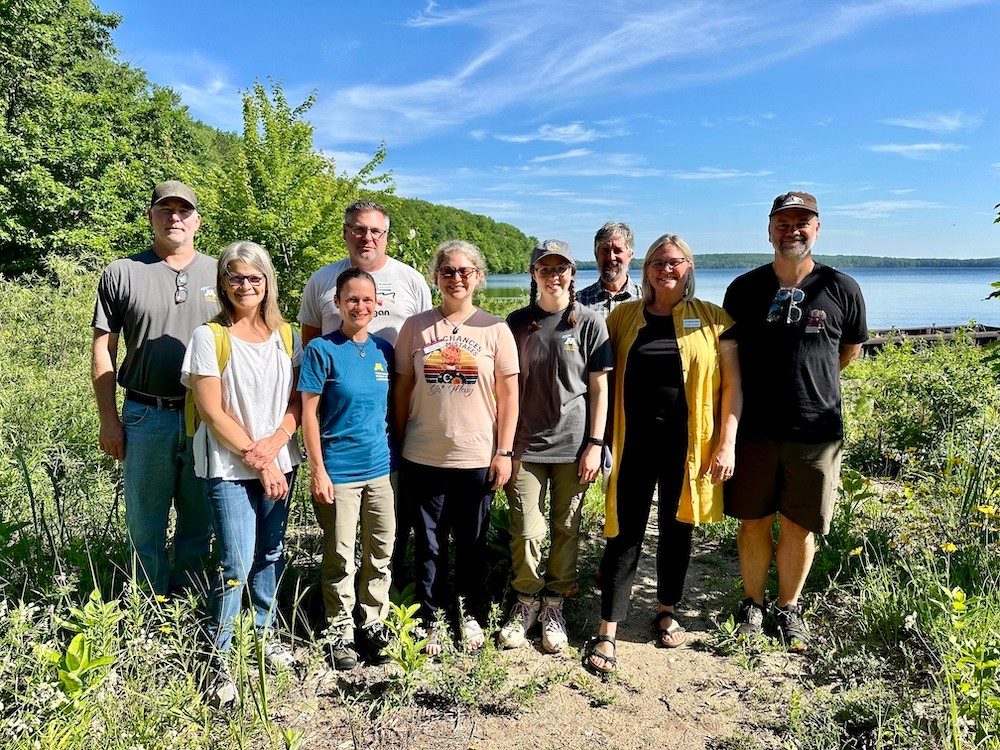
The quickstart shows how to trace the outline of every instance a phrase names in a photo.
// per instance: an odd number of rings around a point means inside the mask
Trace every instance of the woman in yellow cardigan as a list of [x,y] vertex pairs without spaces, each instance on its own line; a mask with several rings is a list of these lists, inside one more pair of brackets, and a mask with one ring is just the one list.
[[694,298],[694,258],[685,240],[670,234],[659,237],[648,249],[642,271],[643,300],[619,305],[606,320],[615,357],[610,434],[614,462],[606,502],[606,548],[600,567],[602,590],[600,630],[585,651],[584,664],[602,674],[616,669],[615,638],[617,623],[625,619],[655,489],[658,485],[657,609],[653,624],[660,645],[673,648],[684,643],[685,633],[673,611],[681,596],[690,556],[692,526],[720,520],[723,513],[722,483],[733,475],[736,432],[742,404],[736,343],[724,334],[734,323],[721,307]]

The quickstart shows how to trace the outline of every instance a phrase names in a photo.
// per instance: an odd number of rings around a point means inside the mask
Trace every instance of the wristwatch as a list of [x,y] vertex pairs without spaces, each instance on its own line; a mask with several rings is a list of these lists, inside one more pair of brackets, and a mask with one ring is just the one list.
[[506,457],[513,457],[513,450],[497,450],[496,453],[497,456]]
[[585,440],[585,443],[596,446],[600,447],[604,447],[605,443],[603,439],[588,436]]

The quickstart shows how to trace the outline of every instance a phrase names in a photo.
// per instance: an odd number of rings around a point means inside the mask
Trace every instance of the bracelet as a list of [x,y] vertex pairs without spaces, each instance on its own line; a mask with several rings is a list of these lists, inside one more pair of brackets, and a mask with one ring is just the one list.
[[293,437],[293,433],[288,431],[287,429],[282,426],[284,425],[279,425],[278,429],[285,433],[290,441]]
[[513,457],[513,450],[497,450],[495,455],[502,457]]
[[588,437],[585,439],[585,443],[596,446],[601,447],[605,447],[605,441],[599,438],[593,437]]

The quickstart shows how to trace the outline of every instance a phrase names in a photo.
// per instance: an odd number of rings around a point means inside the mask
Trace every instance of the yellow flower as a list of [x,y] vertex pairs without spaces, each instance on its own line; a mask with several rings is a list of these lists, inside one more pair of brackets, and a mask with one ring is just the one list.
[[155,600],[159,603],[163,603],[167,602],[167,597],[163,595],[159,594],[155,595]]
[[995,516],[997,512],[996,506],[992,505],[977,505],[977,511],[983,514],[989,518],[991,518]]
[[948,542],[941,545],[940,548],[943,552],[950,553],[957,551],[957,548],[955,544]]
[[236,579],[228,579],[226,583],[228,587],[236,587],[241,585],[241,581],[240,581]]
[[862,547],[859,546],[851,550],[849,554],[852,556],[860,556],[862,552]]

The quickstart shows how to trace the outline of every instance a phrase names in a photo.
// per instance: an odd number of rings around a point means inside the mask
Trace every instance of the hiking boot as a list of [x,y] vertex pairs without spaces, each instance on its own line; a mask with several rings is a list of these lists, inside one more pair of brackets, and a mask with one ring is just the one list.
[[502,628],[498,636],[499,643],[503,648],[510,649],[519,648],[527,642],[527,633],[535,624],[538,620],[540,608],[540,604],[537,598],[518,593],[517,600],[512,607],[507,621]]
[[205,697],[207,704],[213,708],[220,709],[228,708],[236,702],[238,695],[237,686],[230,674],[229,670],[224,658],[212,659],[211,667],[214,671],[214,677],[206,692]]
[[362,629],[360,633],[360,643],[363,647],[366,659],[370,664],[379,665],[388,663],[392,658],[383,652],[391,644],[391,633],[382,622],[377,621],[371,625]]
[[735,631],[738,636],[746,636],[762,633],[765,615],[765,609],[763,604],[756,603],[752,598],[748,597],[740,603],[735,620],[737,626]]
[[274,673],[285,671],[294,671],[298,664],[296,657],[292,651],[275,638],[268,638],[265,642],[262,651],[262,655],[263,661],[268,670]]
[[333,635],[328,639],[327,646],[329,663],[336,671],[347,671],[355,668],[358,663],[358,654],[354,642],[341,635]]
[[807,627],[802,615],[802,608],[796,604],[789,604],[784,607],[775,606],[773,610],[779,636],[790,652],[803,654],[808,648],[810,637]]
[[563,600],[562,596],[542,597],[542,603],[538,619],[541,624],[542,634],[542,649],[551,654],[560,652],[568,643],[565,620],[562,612]]

